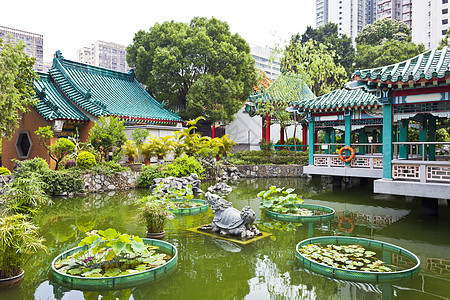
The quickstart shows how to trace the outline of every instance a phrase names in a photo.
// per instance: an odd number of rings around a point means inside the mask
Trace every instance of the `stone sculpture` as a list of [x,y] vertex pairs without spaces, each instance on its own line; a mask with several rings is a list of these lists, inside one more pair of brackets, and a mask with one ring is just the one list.
[[256,217],[255,212],[248,206],[245,207],[240,211],[233,207],[231,203],[225,200],[223,197],[207,192],[205,195],[206,201],[210,206],[214,213],[214,218],[211,224],[202,227],[201,230],[210,230],[213,232],[219,233],[222,235],[227,235],[238,236],[242,238],[251,238],[260,234],[259,233],[258,229],[252,224]]

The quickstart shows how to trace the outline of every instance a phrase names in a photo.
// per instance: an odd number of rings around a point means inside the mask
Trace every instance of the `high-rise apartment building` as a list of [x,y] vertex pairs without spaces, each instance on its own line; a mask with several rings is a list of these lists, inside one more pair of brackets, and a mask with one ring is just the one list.
[[316,0],[316,26],[322,26],[330,22],[338,24],[338,31],[339,35],[346,34],[354,40],[361,31],[363,27],[379,19],[385,18],[389,18],[404,22],[412,30],[412,38],[415,43],[423,43],[427,49],[437,47],[440,40],[444,37],[449,25],[449,0]]
[[266,73],[267,77],[273,80],[276,79],[281,72],[280,69],[281,68],[279,55],[272,49],[250,44],[250,52],[251,56],[255,59],[255,64],[256,68]]
[[449,26],[449,21],[450,17],[449,10],[450,9],[449,0],[412,0],[412,38],[415,43],[423,43],[427,49],[438,47],[440,39],[444,38]]
[[4,43],[12,43],[22,41],[27,45],[24,51],[28,56],[36,58],[34,67],[35,71],[44,71],[43,52],[43,35],[20,30],[7,27],[0,25],[0,39],[2,39]]
[[77,54],[77,60],[80,62],[114,70],[122,72],[128,72],[130,68],[126,62],[126,47],[115,43],[106,42],[102,41],[97,41],[92,43],[91,47],[85,47],[78,49]]
[[354,40],[365,25],[373,23],[376,14],[374,9],[376,0],[316,0],[316,26],[322,26],[328,23],[336,23],[338,26],[338,33],[340,37],[344,34],[349,36]]

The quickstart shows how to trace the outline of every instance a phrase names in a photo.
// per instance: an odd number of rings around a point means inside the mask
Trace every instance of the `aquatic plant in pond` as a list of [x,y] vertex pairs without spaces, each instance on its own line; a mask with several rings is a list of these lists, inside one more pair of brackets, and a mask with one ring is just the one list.
[[367,250],[360,245],[353,244],[349,245],[340,245],[328,244],[326,247],[319,244],[309,244],[301,246],[298,250],[303,256],[316,262],[330,266],[334,268],[339,268],[347,270],[363,271],[368,272],[392,272],[393,270],[389,267],[385,266],[383,261],[377,258],[376,257],[376,252]]
[[132,235],[122,234],[113,229],[109,229],[89,232],[85,238],[78,245],[86,247],[63,259],[58,260],[54,265],[55,269],[59,272],[73,276],[82,277],[112,277],[133,274],[146,271],[164,264],[170,260],[171,256],[164,253],[157,252],[159,246],[146,245],[141,238]]
[[286,214],[291,214],[305,216],[313,216],[313,211],[303,208],[297,206],[304,202],[296,193],[291,193],[296,189],[289,188],[285,190],[285,187],[279,188],[275,186],[271,186],[268,190],[264,190],[258,193],[256,197],[262,197],[262,201],[260,203],[260,208],[264,208],[274,212]]

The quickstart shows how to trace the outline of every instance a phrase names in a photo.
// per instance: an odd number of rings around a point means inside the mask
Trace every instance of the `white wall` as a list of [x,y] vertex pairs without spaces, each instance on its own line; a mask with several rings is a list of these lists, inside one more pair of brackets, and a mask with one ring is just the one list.
[[[244,113],[244,108],[241,108],[235,116],[235,120],[226,126],[225,133],[230,135],[230,138],[234,140],[238,145],[237,150],[259,150],[259,143],[262,137],[262,118],[259,116],[250,117],[248,114]],[[271,124],[271,139],[275,144],[280,138],[280,128],[279,124]],[[302,139],[301,125],[297,125],[297,129],[296,138]],[[285,139],[292,137],[294,130],[294,126],[290,126],[288,129],[288,135]]]

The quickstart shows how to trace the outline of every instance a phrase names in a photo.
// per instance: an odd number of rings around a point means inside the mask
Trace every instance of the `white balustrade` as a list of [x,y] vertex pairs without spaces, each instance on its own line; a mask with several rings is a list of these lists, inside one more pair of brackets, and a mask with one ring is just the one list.
[[[350,163],[350,168],[361,168],[372,169],[376,168],[381,169],[383,168],[383,158],[379,155],[356,155]],[[345,167],[345,162],[342,161],[337,154],[314,154],[314,166],[325,167]]]
[[409,180],[418,181],[422,183],[431,182],[435,182],[450,183],[450,162],[436,161],[423,161],[401,160],[392,160],[392,178],[395,180]]

